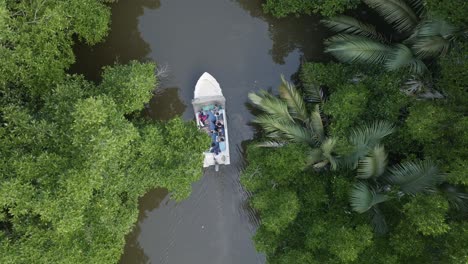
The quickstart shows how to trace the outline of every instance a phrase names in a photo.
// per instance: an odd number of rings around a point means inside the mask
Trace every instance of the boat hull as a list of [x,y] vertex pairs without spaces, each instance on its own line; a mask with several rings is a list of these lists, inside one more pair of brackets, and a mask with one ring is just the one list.
[[210,111],[211,106],[217,106],[217,111],[222,115],[222,119],[224,126],[224,140],[226,148],[217,154],[209,152],[210,146],[207,146],[207,150],[203,153],[204,155],[203,167],[217,166],[220,165],[230,165],[229,144],[229,139],[228,122],[226,112],[226,100],[222,93],[221,87],[214,77],[207,73],[204,73],[200,78],[195,86],[194,97],[192,104],[194,110],[195,118],[200,129],[206,130],[206,126],[199,118],[198,112],[203,111]]

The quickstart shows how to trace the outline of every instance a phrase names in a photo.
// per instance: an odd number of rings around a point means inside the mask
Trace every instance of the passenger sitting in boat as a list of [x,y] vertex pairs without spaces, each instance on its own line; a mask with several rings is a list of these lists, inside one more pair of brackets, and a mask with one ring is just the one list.
[[202,123],[205,123],[205,119],[206,120],[208,119],[208,115],[206,115],[202,112],[204,111],[200,111],[198,115],[199,119]]
[[211,145],[210,151],[211,153],[215,153],[215,155],[218,155],[220,151],[219,143],[217,142],[213,142]]
[[214,114],[210,111],[207,111],[207,114],[209,118],[208,118],[210,122],[214,122],[212,123],[216,122],[216,118]]
[[217,132],[222,135],[225,135],[225,130],[223,125],[219,126],[217,126],[216,129]]
[[217,111],[216,113],[215,111],[215,115],[217,119],[218,120],[223,120],[223,113],[219,111]]
[[216,140],[218,136],[219,135],[217,131],[213,130],[210,131],[210,137],[211,135],[212,142],[216,142]]
[[216,130],[217,127],[215,123],[210,121],[209,122],[209,126],[210,130]]
[[226,143],[224,137],[219,137],[219,143],[218,141],[220,151],[225,151],[226,149]]

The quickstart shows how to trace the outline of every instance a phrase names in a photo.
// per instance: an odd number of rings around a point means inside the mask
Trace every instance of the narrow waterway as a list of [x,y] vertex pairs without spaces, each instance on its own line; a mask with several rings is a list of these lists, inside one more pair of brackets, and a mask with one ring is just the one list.
[[204,177],[193,185],[193,192],[187,200],[177,203],[169,199],[167,191],[160,189],[152,190],[140,200],[140,216],[132,233],[127,236],[127,244],[120,263],[220,264],[265,263],[265,256],[256,252],[251,238],[255,231],[259,220],[247,203],[248,195],[240,185],[239,176],[243,166],[242,142],[253,138],[253,129],[248,125],[252,117],[246,105],[248,93],[262,88],[276,90],[282,73],[288,79],[298,70],[302,59],[318,61],[327,60],[322,51],[322,43],[326,32],[319,24],[316,18],[292,18],[277,20],[262,13],[260,0],[121,0],[112,7],[112,29],[106,42],[91,48],[84,46],[76,46],[77,62],[71,71],[83,73],[92,79],[97,79],[102,66],[112,64],[116,61],[123,63],[133,59],[155,61],[167,71],[154,98],[150,102],[146,114],[156,119],[167,119],[180,114],[186,119],[192,119],[193,113],[190,104],[195,83],[200,75],[206,71],[213,75],[220,83],[227,101],[231,150],[231,166],[221,168],[217,174],[212,168],[204,171]]

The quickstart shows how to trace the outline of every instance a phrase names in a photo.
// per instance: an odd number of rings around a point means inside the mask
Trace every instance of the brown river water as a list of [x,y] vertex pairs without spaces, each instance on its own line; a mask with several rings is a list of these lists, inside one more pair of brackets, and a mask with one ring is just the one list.
[[258,217],[248,204],[249,194],[242,188],[239,179],[244,163],[241,143],[254,137],[254,129],[249,125],[252,115],[246,105],[248,101],[247,94],[262,88],[277,91],[281,73],[288,79],[299,70],[301,61],[324,61],[329,59],[323,53],[323,39],[328,34],[315,17],[276,19],[262,13],[261,0],[121,0],[112,6],[112,22],[111,31],[106,41],[91,48],[80,44],[75,48],[77,60],[71,71],[85,74],[90,79],[97,80],[102,66],[112,64],[116,61],[123,63],[133,59],[144,61],[151,60],[168,69],[168,74],[160,80],[160,86],[145,112],[149,117],[165,120],[180,114],[187,120],[194,118],[190,103],[193,96],[194,85],[201,74],[206,71],[217,79],[227,100],[226,108],[229,121],[229,141],[231,145],[231,165],[223,167],[216,173],[213,168],[205,169],[201,180],[193,184],[192,194],[188,199],[178,203],[170,199],[166,189],[154,189],[140,199],[139,218],[132,232],[126,238],[127,242],[120,263],[191,264],[236,264],[265,263],[265,256],[257,252],[251,239],[259,223]]

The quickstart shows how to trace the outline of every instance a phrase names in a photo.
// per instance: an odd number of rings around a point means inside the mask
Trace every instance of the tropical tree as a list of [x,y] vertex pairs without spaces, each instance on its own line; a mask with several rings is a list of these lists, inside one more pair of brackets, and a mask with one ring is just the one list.
[[377,145],[367,156],[359,161],[356,177],[361,180],[354,184],[353,188],[350,194],[350,201],[352,209],[359,213],[370,212],[374,228],[379,234],[387,231],[385,219],[378,207],[379,204],[392,199],[401,199],[404,195],[415,196],[420,193],[435,194],[439,190],[445,196],[455,209],[466,209],[467,198],[466,194],[457,191],[455,187],[447,183],[441,184],[444,180],[445,176],[432,161],[427,160],[423,161],[409,161],[394,165],[387,169],[387,155],[383,146]]
[[392,124],[382,121],[375,122],[353,130],[350,136],[345,140],[326,135],[322,118],[321,109],[324,102],[323,92],[316,86],[310,86],[302,95],[296,87],[288,82],[282,76],[282,83],[279,88],[280,94],[279,98],[263,90],[258,93],[250,93],[249,97],[253,104],[260,108],[264,113],[256,117],[253,122],[259,124],[265,131],[270,140],[256,145],[263,147],[280,147],[287,143],[304,143],[311,147],[309,163],[318,169],[328,166],[335,170],[340,166],[355,169],[359,160],[367,155],[370,149],[374,148],[384,137],[392,133],[394,129]]
[[[424,60],[445,55],[453,44],[454,38],[463,33],[455,27],[443,20],[426,17],[423,0],[363,0],[368,6],[374,9],[392,26],[398,34],[387,36],[376,31],[375,27],[348,16],[339,16],[322,21],[326,26],[339,34],[332,37],[326,41],[326,52],[332,53],[339,61],[350,63],[357,62],[383,65],[387,70],[395,70],[404,68],[416,74],[422,74],[428,70]],[[399,38],[400,34],[404,39]]]
[[266,142],[259,145],[261,146],[280,146],[286,142],[305,143],[312,147],[317,146],[325,140],[323,123],[320,111],[320,104],[322,100],[322,96],[318,94],[309,98],[309,102],[312,103],[312,107],[308,107],[304,98],[294,86],[285,80],[282,75],[282,82],[279,88],[280,94],[279,98],[262,89],[259,93],[249,93],[248,97],[254,105],[261,109],[264,113],[256,117],[253,122],[258,124],[266,131],[266,136],[273,141]]

